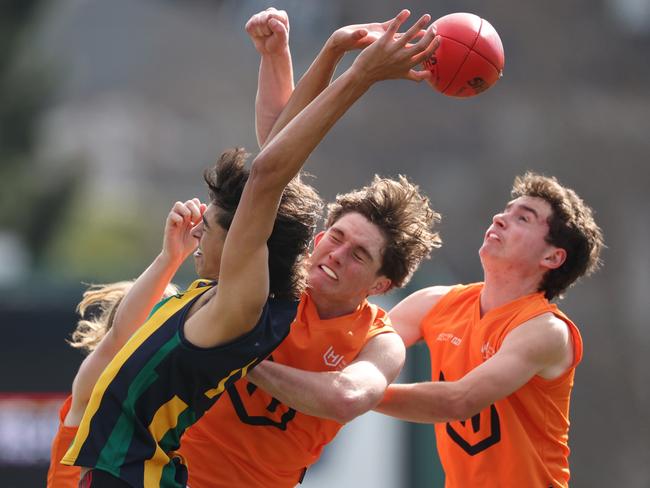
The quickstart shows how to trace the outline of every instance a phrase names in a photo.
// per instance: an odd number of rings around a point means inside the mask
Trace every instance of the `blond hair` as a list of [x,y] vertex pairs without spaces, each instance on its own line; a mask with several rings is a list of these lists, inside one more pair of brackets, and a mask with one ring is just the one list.
[[[72,347],[81,349],[88,353],[93,351],[113,325],[117,309],[122,300],[133,285],[134,281],[122,281],[109,284],[93,284],[83,293],[83,297],[77,308],[77,312],[81,317],[71,335],[71,339],[67,341]],[[174,284],[169,284],[165,290],[163,298],[171,296],[179,292]]]

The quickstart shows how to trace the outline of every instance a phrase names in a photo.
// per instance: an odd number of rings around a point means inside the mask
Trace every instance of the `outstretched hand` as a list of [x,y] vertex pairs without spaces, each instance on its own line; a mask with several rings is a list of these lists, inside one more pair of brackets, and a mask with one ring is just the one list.
[[206,204],[201,203],[198,198],[194,198],[185,202],[177,201],[168,214],[165,225],[162,253],[168,257],[172,262],[181,262],[198,247],[198,238],[192,235],[192,231],[197,224],[201,223],[203,214],[207,208]]
[[[393,19],[381,25],[387,24],[383,34],[362,51],[353,64],[366,77],[372,82],[381,80],[403,78],[419,82],[430,78],[431,74],[428,70],[417,71],[413,68],[432,55],[438,47],[439,42],[433,24],[427,27],[432,17],[428,14],[424,15],[403,34],[397,33],[400,27],[410,15],[409,10],[403,10]],[[413,43],[409,41],[418,41]]]
[[[330,37],[328,41],[332,48],[345,52],[358,49],[363,49],[376,41],[385,34],[393,19],[390,19],[382,23],[377,22],[344,26],[336,30]],[[425,31],[422,29],[416,37],[424,35]],[[395,38],[401,37],[404,34],[396,33]]]
[[289,40],[289,20],[286,11],[282,10],[277,10],[271,7],[252,16],[245,25],[245,30],[249,35],[257,51],[262,55],[270,55],[279,54],[287,49]]

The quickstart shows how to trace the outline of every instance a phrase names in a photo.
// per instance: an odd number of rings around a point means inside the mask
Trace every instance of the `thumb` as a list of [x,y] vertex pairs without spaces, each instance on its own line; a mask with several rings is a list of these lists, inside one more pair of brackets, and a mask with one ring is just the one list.
[[368,34],[368,30],[364,28],[362,28],[357,30],[352,33],[352,39],[356,41],[361,39],[367,36]]
[[269,20],[268,25],[272,32],[278,36],[282,40],[286,40],[288,37],[288,32],[284,24],[278,20],[274,18]]
[[407,76],[407,79],[418,82],[418,83],[425,80],[429,80],[433,77],[431,71],[424,69],[426,70],[417,71],[412,69]]

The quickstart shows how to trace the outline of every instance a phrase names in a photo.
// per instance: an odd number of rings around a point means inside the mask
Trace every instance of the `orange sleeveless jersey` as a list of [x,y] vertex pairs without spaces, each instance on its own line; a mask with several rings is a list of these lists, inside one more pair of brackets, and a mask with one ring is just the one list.
[[75,437],[78,427],[63,425],[64,420],[70,409],[73,396],[69,396],[62,405],[59,414],[60,421],[58,430],[52,442],[50,463],[47,475],[47,488],[77,488],[79,483],[80,475],[80,468],[76,466],[67,466],[60,463],[61,460]]
[[490,311],[481,318],[479,298],[483,283],[453,287],[427,314],[421,324],[422,333],[430,351],[432,380],[455,381],[496,353],[508,333],[518,326],[538,315],[549,312],[566,322],[572,335],[574,348],[574,361],[570,369],[557,379],[549,380],[536,376],[513,394],[495,403],[470,419],[435,425],[437,447],[446,477],[446,487],[517,487],[567,487],[569,478],[568,456],[569,404],[575,369],[582,357],[582,340],[575,325],[540,293],[528,295]]
[[[182,439],[180,453],[188,463],[189,477],[188,485],[192,488],[239,487],[293,487],[301,480],[306,468],[317,461],[324,446],[334,438],[342,425],[332,420],[323,419],[299,413],[278,401],[243,378],[237,382],[204,416],[199,422],[186,431]],[[309,296],[304,294],[288,336],[272,354],[272,360],[300,369],[312,371],[328,371],[341,370],[355,358],[369,339],[381,333],[394,332],[384,311],[366,301],[352,314],[328,320],[321,320]]]

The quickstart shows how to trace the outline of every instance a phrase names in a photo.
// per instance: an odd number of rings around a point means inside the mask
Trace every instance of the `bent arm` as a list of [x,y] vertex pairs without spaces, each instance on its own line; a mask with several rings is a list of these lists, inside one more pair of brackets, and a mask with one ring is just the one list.
[[536,375],[543,375],[547,371],[557,370],[554,376],[564,373],[570,363],[566,358],[572,355],[572,343],[568,329],[565,323],[549,314],[544,314],[521,325],[508,334],[498,352],[492,357],[456,381],[422,382],[424,383],[391,385],[376,411],[411,422],[432,423],[467,419],[499,400],[508,396],[520,388]]
[[267,141],[275,123],[288,101],[294,89],[293,70],[291,55],[288,44],[285,52],[278,54],[262,55],[260,62],[255,108],[256,135],[259,147],[263,147]]
[[404,363],[405,351],[403,343],[395,333],[385,333],[372,338],[366,345],[356,359],[341,371],[321,372],[306,371],[270,361],[265,361],[258,365],[248,376],[249,380],[286,405],[306,414],[346,423],[376,406],[381,399],[388,385],[397,377]]
[[262,147],[272,140],[285,126],[313,100],[329,85],[336,68],[343,56],[344,52],[333,47],[330,43],[326,43],[303,76],[288,99],[282,111],[275,117],[273,125],[269,130],[265,141],[258,140]]
[[363,51],[348,70],[330,85],[270,141],[255,159],[223,248],[220,271],[220,282],[214,299],[190,318],[187,325],[202,331],[206,338],[204,344],[218,345],[225,337],[234,338],[251,329],[257,321],[269,292],[268,252],[266,243],[272,231],[282,192],[290,180],[295,177],[310,154],[336,122],[376,81],[394,78],[421,79],[412,68],[422,61],[433,49],[434,32],[429,30],[415,46],[406,46],[407,42],[415,36],[430,17],[425,15],[403,36],[396,40],[394,35],[410,13],[404,9],[391,23],[384,36]]
[[162,296],[164,291],[179,266],[169,261],[161,254],[153,262],[135,282],[118,307],[113,325],[93,351],[83,361],[73,381],[72,390],[72,402],[70,410],[65,420],[65,425],[78,425],[88,402],[95,384],[106,367],[133,334],[144,322],[149,312]]
[[179,267],[197,245],[197,239],[191,235],[192,228],[200,219],[205,207],[197,198],[183,202],[176,202],[168,214],[165,225],[162,251],[151,264],[136,280],[118,306],[114,320],[107,332],[98,345],[83,361],[75,377],[72,387],[72,402],[70,410],[65,420],[66,425],[78,425],[97,381],[106,367],[117,353],[144,322],[155,304],[160,300]]
[[261,55],[258,77],[258,85],[255,106],[256,133],[259,146],[262,147],[268,139],[269,134],[276,120],[284,108],[294,89],[292,60],[289,45],[289,20],[286,11],[269,8],[252,16],[246,24],[245,29],[249,35],[256,49]]

